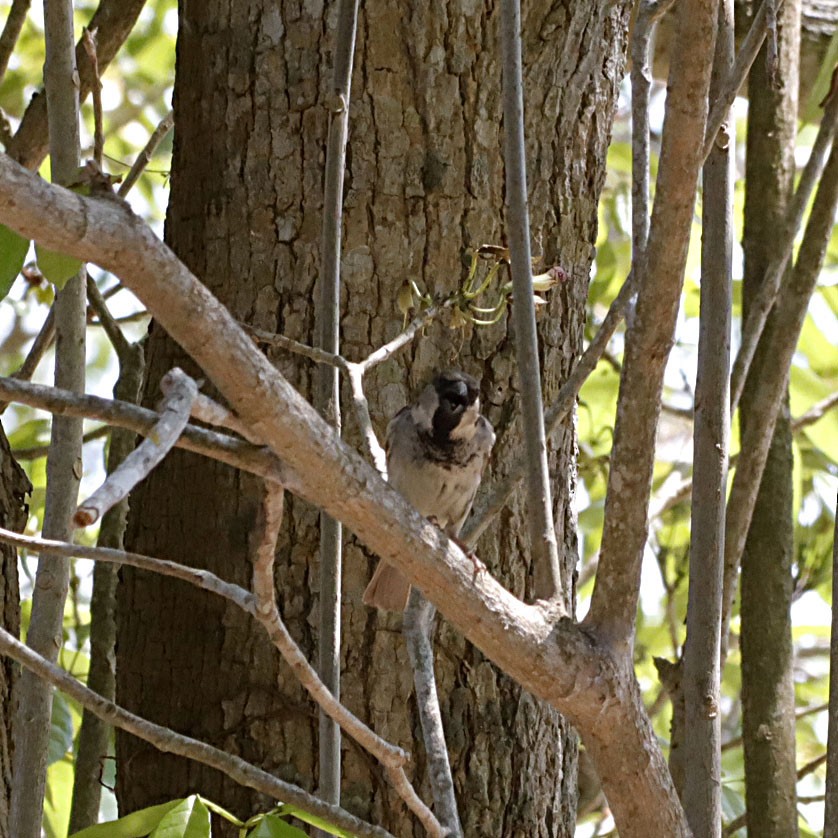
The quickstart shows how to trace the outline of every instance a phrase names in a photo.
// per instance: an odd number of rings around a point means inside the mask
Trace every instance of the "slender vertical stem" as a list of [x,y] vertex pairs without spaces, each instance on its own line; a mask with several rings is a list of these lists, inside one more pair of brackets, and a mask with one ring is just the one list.
[[[322,239],[322,267],[318,308],[318,347],[334,354],[339,354],[340,270],[342,208],[346,147],[348,132],[350,91],[357,22],[358,0],[340,0],[335,46],[334,69],[325,179]],[[340,692],[340,642],[341,524],[321,511],[320,560],[320,628],[319,675],[337,699]],[[337,724],[321,711],[319,726],[319,795],[327,801],[338,803],[340,798],[340,730]],[[317,371],[315,399],[317,407],[328,421],[340,430],[339,377],[338,368],[322,364]]]
[[559,599],[562,591],[557,544],[552,513],[552,500],[548,469],[537,330],[533,300],[525,154],[520,0],[501,0],[501,29],[503,76],[504,152],[508,209],[506,223],[510,251],[514,301],[513,310],[517,361],[522,400],[522,409],[527,465],[528,519],[535,574],[537,597],[545,599]]
[[[112,702],[115,697],[115,672],[114,649],[116,634],[115,602],[118,566],[98,561],[94,566],[93,590],[91,598],[90,663],[87,687]],[[101,772],[107,753],[111,727],[90,710],[85,708],[79,728],[69,830],[70,835],[97,822],[101,797]],[[140,400],[144,368],[144,355],[141,343],[127,344],[119,354],[120,373],[114,389],[114,398],[136,404]],[[106,512],[102,519],[97,545],[121,550],[128,509],[127,497]],[[134,448],[137,434],[129,430],[114,428],[111,433],[107,464],[107,473],[112,474]]]
[[[44,16],[46,45],[45,81],[49,120],[49,142],[53,182],[68,183],[76,176],[79,160],[78,90],[71,0],[45,0]],[[15,745],[12,773],[27,782],[14,783],[10,811],[10,833],[19,838],[40,838],[53,691],[30,671],[24,671],[18,684],[13,732]],[[81,473],[82,423],[79,419],[55,417],[52,423],[50,449],[47,461],[47,481],[43,532],[48,539],[69,540]],[[86,306],[84,269],[57,294],[55,305],[56,344],[55,363],[55,386],[77,392],[84,391]],[[69,562],[42,557],[38,563],[27,643],[31,648],[52,662],[56,660],[62,643],[63,610],[69,583]]]
[[[683,763],[685,767],[683,803],[692,830],[698,838],[720,836],[721,824],[720,664],[719,659],[724,545],[725,502],[729,440],[729,377],[732,299],[733,197],[734,132],[723,127],[706,162],[703,175],[702,263],[698,363],[695,397],[694,446],[694,473],[687,623],[687,641],[684,654],[683,690],[686,710]],[[719,6],[719,23],[710,93],[712,101],[730,71],[734,59],[733,0],[722,0]]]
[[632,273],[636,284],[641,278],[649,229],[650,138],[649,111],[651,83],[650,51],[655,22],[672,6],[674,0],[642,0],[638,9],[631,44],[632,134]]
[[[830,647],[830,661],[828,731],[824,825],[824,838],[838,838],[838,603],[833,593]],[[833,544],[833,563],[832,574],[833,592],[838,590],[838,504],[836,504]]]
[[444,733],[434,671],[434,660],[431,636],[436,608],[425,599],[417,588],[412,587],[404,617],[403,632],[414,677],[417,707],[425,748],[432,794],[434,799],[434,812],[449,838],[456,838],[463,834],[458,812],[453,780]]

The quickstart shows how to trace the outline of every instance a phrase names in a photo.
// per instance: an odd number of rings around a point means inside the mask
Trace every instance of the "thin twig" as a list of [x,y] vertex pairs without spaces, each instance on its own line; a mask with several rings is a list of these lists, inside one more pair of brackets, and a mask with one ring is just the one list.
[[769,264],[758,292],[748,306],[748,314],[742,328],[741,344],[734,363],[731,378],[731,413],[738,406],[752,360],[769,315],[779,294],[783,277],[792,254],[796,235],[801,226],[812,192],[822,175],[838,124],[838,92],[834,92],[828,100],[815,141],[786,215],[785,221],[778,233],[782,241],[778,248],[778,257]]
[[13,53],[27,16],[31,0],[13,0],[0,39],[0,84],[5,74],[10,58]]
[[641,276],[648,236],[649,222],[650,140],[649,109],[651,82],[650,51],[655,22],[672,6],[674,0],[643,0],[639,5],[631,40],[631,53],[632,61],[630,74],[632,94],[632,269],[635,276]]
[[521,45],[521,13],[519,0],[501,0],[501,19],[502,87],[507,209],[506,225],[510,252],[510,264],[515,302],[513,309],[516,359],[518,370],[525,444],[529,537],[536,582],[536,595],[539,599],[561,601],[563,592],[552,506],[552,492],[549,473],[535,310],[533,299],[529,220],[528,215]]
[[449,307],[448,302],[443,304],[430,306],[415,317],[406,328],[390,341],[377,349],[360,362],[358,362],[363,374],[379,364],[391,358],[394,354],[414,340],[418,333],[427,325],[444,309]]
[[109,509],[126,497],[162,460],[174,446],[188,422],[193,401],[197,393],[197,383],[178,368],[173,368],[161,380],[161,389],[165,395],[160,412],[160,418],[153,431],[114,471],[107,476],[103,484],[78,507],[73,521],[78,528],[92,525]]
[[90,61],[92,76],[91,94],[94,114],[94,141],[93,158],[100,170],[102,165],[104,140],[103,127],[103,118],[101,92],[102,86],[99,71],[97,54],[96,31],[84,27],[82,35],[82,43]]
[[834,145],[817,190],[793,271],[789,281],[781,288],[774,314],[776,326],[764,351],[772,363],[761,368],[759,383],[749,409],[755,420],[748,423],[741,441],[741,454],[736,470],[728,502],[725,539],[725,589],[722,620],[722,656],[726,656],[728,631],[737,584],[737,576],[770,445],[793,357],[811,297],[815,290],[833,225],[838,198],[838,149]]
[[[21,461],[35,460],[47,456],[49,449],[49,445],[36,446],[28,448],[13,449],[13,453],[16,460]],[[85,444],[100,439],[109,435],[112,429],[107,425],[103,425],[85,434],[82,439],[82,443]]]
[[[0,397],[48,411],[54,414],[94,419],[114,426],[127,428],[145,436],[152,433],[160,417],[158,413],[132,404],[81,394],[76,394],[56,388],[0,377]],[[290,487],[296,485],[292,475],[288,473],[278,458],[265,448],[203,428],[187,425],[175,446],[206,456],[242,470]]]
[[386,479],[387,475],[387,469],[385,453],[374,431],[368,403],[363,387],[363,378],[364,370],[362,366],[357,364],[350,364],[347,369],[353,403],[363,442],[370,459],[381,476]]
[[762,1],[746,36],[738,52],[727,82],[723,84],[711,107],[707,122],[703,152],[703,160],[707,159],[721,127],[724,123],[736,97],[745,81],[752,65],[758,54],[766,34],[767,26],[767,3]]
[[452,773],[445,739],[434,669],[434,655],[431,635],[436,611],[433,605],[427,601],[418,589],[412,587],[403,620],[403,632],[414,678],[416,703],[428,765],[428,771],[435,811],[448,836],[462,836],[463,832],[459,817]]
[[130,345],[116,320],[108,309],[107,304],[94,279],[88,275],[87,282],[87,288],[88,302],[97,315],[100,323],[120,359],[129,352]]
[[800,767],[797,771],[796,778],[799,781],[815,771],[822,765],[826,763],[828,758],[828,753],[824,752],[823,754]]
[[260,344],[278,347],[307,358],[321,364],[326,364],[341,369],[345,368],[347,361],[340,355],[307,345],[277,333],[270,333],[244,323],[240,323],[241,327],[252,337],[254,341]]
[[119,187],[117,193],[119,197],[125,197],[138,179],[150,161],[159,145],[172,129],[175,120],[171,109],[163,118],[149,138],[144,148],[138,155],[133,165]]
[[[554,434],[575,405],[577,397],[584,383],[596,367],[614,333],[625,317],[638,286],[631,272],[611,305],[599,329],[546,413],[545,424],[549,435]],[[525,475],[526,467],[522,456],[516,455],[510,459],[516,463],[508,477],[492,487],[483,496],[459,537],[466,545],[473,546],[506,504]]]
[[164,752],[176,754],[213,767],[243,786],[254,789],[274,799],[297,806],[359,836],[370,836],[374,838],[393,838],[389,832],[364,822],[337,806],[325,803],[297,786],[287,783],[239,758],[197,740],[181,735],[133,714],[85,687],[65,671],[23,645],[4,629],[0,628],[0,651],[81,704],[106,722],[127,731]]
[[[30,381],[38,365],[54,341],[55,337],[55,316],[54,307],[51,307],[20,368],[12,374],[13,378],[24,381]],[[8,406],[9,402],[0,400],[0,416]]]
[[816,423],[838,404],[838,392],[835,392],[814,405],[805,412],[791,422],[791,429],[795,433],[812,424]]

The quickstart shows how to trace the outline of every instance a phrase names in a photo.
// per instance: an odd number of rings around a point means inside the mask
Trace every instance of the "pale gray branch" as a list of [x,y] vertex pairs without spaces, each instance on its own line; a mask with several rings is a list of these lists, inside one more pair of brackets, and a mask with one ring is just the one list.
[[106,479],[102,485],[78,507],[73,522],[79,527],[89,526],[99,519],[105,512],[126,497],[136,485],[148,476],[174,446],[188,422],[192,405],[197,392],[197,383],[178,368],[173,368],[162,378],[161,389],[165,394],[160,413],[160,418],[151,434],[133,451],[123,461]]
[[269,362],[214,296],[137,217],[111,200],[87,198],[47,184],[0,154],[0,221],[25,236],[36,232],[47,246],[96,263],[115,274],[140,298],[161,325],[191,356],[240,418],[255,427],[282,460],[286,488],[339,519],[384,560],[399,568],[464,636],[527,689],[561,711],[580,730],[601,772],[603,786],[623,838],[646,838],[651,834],[684,837],[689,833],[662,754],[643,707],[629,663],[616,659],[611,645],[589,628],[558,619],[548,607],[523,605],[486,572],[474,576],[472,562],[435,527],[425,520],[356,453],[333,433],[330,427]]
[[563,594],[556,536],[552,510],[552,493],[548,466],[537,330],[533,297],[526,169],[521,41],[521,13],[519,0],[501,0],[501,21],[502,87],[504,138],[504,156],[507,210],[506,224],[510,253],[510,264],[515,302],[513,308],[516,359],[521,397],[522,419],[527,467],[527,517],[535,577],[536,596],[541,599],[560,601]]
[[[8,378],[0,378],[0,398],[46,410],[54,414],[95,419],[117,427],[123,427],[145,436],[151,434],[160,417],[158,413],[129,403],[110,400]],[[274,454],[265,448],[203,428],[187,425],[175,446],[198,453],[274,482],[279,482],[289,486],[296,485],[293,477]]]
[[194,739],[187,737],[128,712],[113,702],[91,691],[62,669],[23,645],[5,630],[0,627],[0,652],[13,659],[45,681],[57,688],[105,721],[129,732],[164,752],[176,754],[216,768],[240,784],[258,791],[276,800],[295,805],[306,811],[319,816],[357,835],[375,838],[393,838],[387,831],[364,822],[339,807],[324,802],[294,785],[285,782],[237,757]]

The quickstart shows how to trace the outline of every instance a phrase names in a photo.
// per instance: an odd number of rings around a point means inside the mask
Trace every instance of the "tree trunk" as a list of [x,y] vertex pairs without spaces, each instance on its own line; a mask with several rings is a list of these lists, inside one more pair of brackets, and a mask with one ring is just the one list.
[[[241,321],[311,343],[313,330],[327,117],[325,103],[336,8],[330,6],[215,0],[181,5],[174,104],[176,132],[166,239],[176,252]],[[400,331],[397,290],[409,276],[433,294],[453,291],[466,271],[465,249],[504,239],[498,11],[435,1],[362,7],[351,106],[343,259],[342,345],[345,356],[358,359]],[[230,750],[311,790],[317,785],[317,712],[257,629],[241,613],[197,590],[125,568],[119,595],[117,700],[134,712]],[[540,325],[545,398],[553,397],[581,349],[584,308],[612,117],[624,64],[628,4],[597,8],[575,0],[566,8],[533,1],[524,10],[525,92],[534,250],[567,270],[571,279],[555,290]],[[467,836],[572,836],[575,810],[575,735],[559,716],[500,673],[444,623],[437,631],[437,678],[463,825]],[[175,451],[133,495],[127,548],[205,567],[240,584],[249,584],[249,544],[259,497],[257,480],[195,456]],[[351,710],[415,755],[415,780],[430,801],[399,617],[373,613],[360,602],[376,558],[345,534],[341,695]],[[366,385],[378,431],[435,369],[459,366],[482,379],[484,409],[498,431],[493,473],[508,472],[510,443],[518,434],[514,356],[507,321],[466,334],[437,322],[394,362],[377,367]],[[197,790],[245,817],[271,805],[213,771],[168,757],[125,735],[117,736],[118,794],[123,812]],[[296,498],[289,498],[277,556],[276,580],[280,609],[297,641],[314,658],[317,620],[317,512]],[[377,767],[345,738],[342,805],[402,836],[419,832]],[[485,535],[477,550],[489,569],[519,594],[533,595],[522,504],[518,498]],[[571,426],[557,436],[551,452],[557,534],[568,602],[576,553],[572,500],[575,487],[575,434]],[[158,327],[151,328],[146,402],[155,401],[160,377],[173,363],[199,374]],[[310,362],[278,352],[272,357],[284,374],[307,394],[314,378]],[[357,442],[357,429],[349,416],[345,435]]]
[[[7,438],[0,424],[0,526],[20,533],[26,524],[28,507],[24,499],[32,490],[29,479],[12,456]],[[12,703],[11,696],[16,679],[15,675],[18,668],[9,658],[3,657],[0,661],[0,838],[10,838],[9,823],[9,811],[12,779],[11,772],[12,749],[11,732]],[[17,551],[9,545],[0,544],[0,626],[18,638],[20,634],[20,603],[18,581]]]
[[[749,834],[777,838],[797,835],[794,690],[791,616],[793,540],[792,485],[793,454],[787,395],[785,405],[780,411],[742,559],[741,600],[742,696],[746,796]],[[797,108],[797,75],[800,29],[799,2],[785,2],[778,12],[778,48],[777,87],[773,87],[767,73],[764,46],[750,74],[744,239],[745,267],[743,302],[746,319],[749,301],[757,294],[767,266],[776,255],[778,236],[793,187]],[[743,440],[748,423],[763,421],[748,408],[761,383],[762,368],[777,361],[762,351],[774,326],[769,318],[743,391],[740,414]]]

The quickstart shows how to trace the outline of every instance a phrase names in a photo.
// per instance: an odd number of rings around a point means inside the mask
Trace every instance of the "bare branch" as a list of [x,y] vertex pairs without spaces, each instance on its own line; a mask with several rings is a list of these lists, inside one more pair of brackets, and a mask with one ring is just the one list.
[[506,223],[510,252],[510,264],[515,302],[513,309],[516,356],[519,378],[527,467],[527,503],[530,543],[535,571],[536,596],[541,599],[561,601],[563,593],[556,536],[552,510],[552,494],[548,468],[537,332],[533,299],[529,221],[528,216],[521,46],[521,16],[519,0],[501,0],[501,46],[503,65],[504,160],[506,175],[506,199],[508,203]]
[[699,170],[702,162],[701,139],[704,135],[712,53],[715,37],[717,4],[712,0],[681,0],[677,7],[678,28],[670,75],[659,173],[646,260],[653,269],[647,272],[639,290],[634,322],[627,332],[625,358],[619,395],[600,560],[588,621],[619,644],[631,645],[639,591],[641,561],[647,537],[647,513],[664,370],[671,346],[679,304]]
[[373,427],[369,409],[369,405],[363,387],[363,365],[350,364],[347,369],[355,412],[364,445],[371,461],[380,475],[386,479],[387,475],[387,469],[385,452],[376,435]]
[[404,614],[403,632],[414,677],[416,702],[428,764],[429,779],[434,799],[435,810],[444,826],[446,835],[455,838],[463,834],[458,812],[453,780],[444,733],[434,669],[434,657],[431,636],[436,611],[416,587],[412,587]]
[[108,308],[107,304],[94,279],[88,275],[87,280],[87,290],[88,302],[97,315],[101,324],[117,355],[121,359],[125,357],[130,350],[130,345],[119,325]]
[[[14,458],[19,461],[34,460],[42,458],[47,456],[49,451],[49,444],[27,448],[13,449]],[[103,425],[83,435],[82,442],[83,445],[96,440],[100,439],[109,435],[111,431],[110,426]]]
[[[725,505],[729,441],[729,373],[731,342],[732,300],[734,141],[732,129],[721,129],[726,142],[716,142],[704,166],[703,185],[700,321],[695,397],[693,470],[695,485],[692,502],[687,623],[687,637],[683,657],[684,732],[681,757],[685,779],[682,800],[695,835],[717,835],[721,817],[720,630],[723,577]],[[734,0],[723,0],[719,4],[716,45],[711,84],[711,97],[718,91],[723,79],[729,75],[734,55]]]
[[[45,95],[50,117],[43,135],[49,146],[51,177],[55,183],[68,184],[76,178],[79,164],[79,105],[76,78],[72,0],[53,0],[44,6],[45,60],[44,67]],[[52,691],[29,671],[22,674],[17,691],[12,727],[14,744],[12,774],[27,781],[13,784],[9,809],[9,832],[19,838],[40,838],[52,709]],[[49,453],[46,464],[47,476],[43,528],[48,537],[65,540],[71,533],[71,520],[81,477],[82,421],[72,418],[55,418],[52,423]],[[54,384],[76,392],[84,392],[85,378],[86,304],[85,267],[58,291],[54,303],[56,339]],[[41,556],[37,567],[27,641],[31,650],[55,662],[61,645],[65,601],[69,585],[69,565]]]
[[630,72],[632,95],[632,268],[635,276],[640,277],[648,238],[649,218],[650,144],[649,109],[651,81],[650,54],[652,35],[656,21],[670,8],[675,0],[643,0],[639,4],[631,41],[631,68]]
[[296,786],[285,782],[239,758],[197,740],[176,733],[133,714],[86,688],[65,671],[23,645],[5,630],[0,627],[0,652],[13,659],[45,681],[57,688],[105,721],[129,732],[164,752],[176,754],[216,768],[240,784],[319,816],[357,835],[375,838],[392,838],[389,832],[364,822],[337,806],[325,803]]
[[[55,340],[55,317],[53,305],[50,309],[40,330],[28,352],[20,368],[11,377],[24,381],[30,381],[38,365]],[[0,401],[0,416],[8,406],[8,402]]]
[[[614,333],[625,317],[637,288],[633,272],[626,280],[617,296],[612,303],[597,333],[581,357],[544,416],[548,435],[555,433],[574,407],[581,387],[596,367]],[[526,467],[522,457],[516,456],[510,459],[516,464],[508,477],[490,489],[482,498],[463,529],[460,538],[466,545],[473,546],[497,515],[504,507],[520,482],[524,479]]]
[[[81,395],[57,388],[17,381],[11,378],[0,378],[0,397],[49,411],[54,414],[95,419],[117,427],[123,427],[145,436],[151,434],[161,414],[132,404],[86,395]],[[296,485],[294,478],[283,466],[279,459],[268,450],[229,436],[195,426],[187,425],[175,446],[198,453],[274,482],[284,483],[287,487]]]
[[838,149],[833,147],[817,191],[793,272],[790,281],[781,288],[775,310],[776,326],[765,354],[773,360],[770,366],[761,370],[760,383],[750,408],[753,421],[749,422],[741,443],[741,455],[738,462],[728,503],[725,539],[725,566],[722,626],[722,652],[725,656],[728,630],[736,588],[737,575],[782,397],[782,392],[786,387],[793,354],[800,334],[811,296],[814,291],[832,229],[838,198]]
[[[44,245],[92,261],[119,276],[140,298],[161,325],[188,352],[240,418],[258,429],[268,445],[281,456],[285,487],[344,522],[382,559],[399,568],[466,638],[527,689],[561,711],[580,730],[599,768],[610,761],[616,770],[603,772],[603,786],[624,838],[647,838],[648,834],[687,835],[687,827],[658,744],[645,713],[629,663],[616,660],[610,644],[602,644],[593,630],[558,619],[548,607],[524,605],[484,572],[475,577],[472,562],[434,526],[420,517],[357,453],[347,446],[258,350],[228,312],[153,233],[128,210],[112,201],[84,197],[46,184],[0,154],[0,221],[25,236],[36,230]],[[660,805],[642,806],[644,800],[655,800]]]
[[435,318],[443,309],[448,308],[446,303],[429,307],[416,316],[406,328],[393,339],[373,352],[359,363],[363,375],[371,369],[394,355],[398,351],[412,342],[419,332]]
[[1,83],[7,69],[9,60],[13,52],[26,18],[32,0],[13,0],[0,39],[0,81]]
[[173,110],[170,110],[162,119],[149,138],[144,148],[138,155],[133,165],[119,187],[117,195],[124,198],[138,179],[150,161],[159,145],[172,129],[174,124]]
[[792,420],[791,426],[793,432],[797,432],[808,426],[817,422],[821,419],[838,404],[838,392],[835,392],[814,405],[798,417]]
[[197,392],[197,383],[178,368],[173,368],[163,378],[160,389],[166,394],[160,410],[160,418],[153,431],[140,445],[125,458],[118,468],[108,475],[104,483],[78,507],[74,517],[76,527],[86,527],[94,523],[109,509],[126,497],[137,484],[144,479],[155,468],[174,446],[188,422],[193,401]]
[[741,343],[734,364],[731,376],[731,413],[738,406],[756,348],[781,287],[781,283],[792,255],[795,238],[800,227],[813,190],[822,174],[838,124],[838,91],[828,100],[815,141],[793,197],[789,205],[785,223],[778,233],[782,242],[778,247],[779,256],[766,268],[766,275],[755,298],[749,303],[747,320],[743,323]]
[[720,129],[725,122],[735,99],[743,85],[764,41],[768,24],[768,2],[761,2],[749,29],[742,43],[726,82],[722,84],[713,101],[707,123],[703,154],[703,158],[707,160]]
[[[103,72],[112,60],[132,29],[146,0],[102,0],[88,24],[88,28],[97,31],[97,54],[99,71]],[[6,149],[6,153],[27,168],[36,170],[48,153],[47,110],[46,96],[39,92],[31,100],[17,131]],[[79,96],[83,100],[90,92],[94,84],[91,64],[83,45],[80,41],[75,52],[80,83]]]
[[83,30],[81,42],[90,62],[92,80],[91,91],[94,116],[94,137],[93,160],[101,170],[102,165],[104,141],[103,128],[103,118],[101,94],[102,85],[100,79],[97,55],[96,30],[91,30],[85,27]]
[[197,419],[208,424],[232,430],[240,435],[255,445],[261,444],[253,431],[246,425],[228,408],[216,402],[202,393],[198,392],[191,407],[191,415]]

